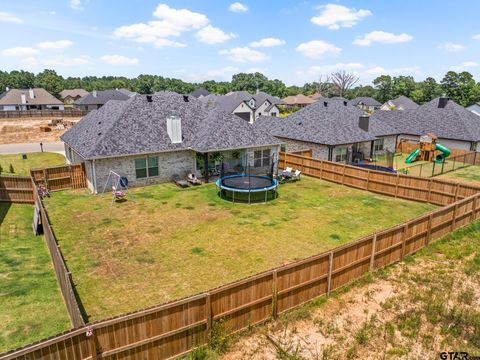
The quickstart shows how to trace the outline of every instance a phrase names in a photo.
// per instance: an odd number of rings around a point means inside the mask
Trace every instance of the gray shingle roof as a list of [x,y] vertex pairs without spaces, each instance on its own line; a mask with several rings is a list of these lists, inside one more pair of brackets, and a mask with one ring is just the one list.
[[351,106],[346,106],[340,101],[328,101],[326,98],[304,108],[285,118],[265,117],[260,117],[254,125],[256,127],[262,129],[279,138],[285,138],[327,145],[340,145],[375,140],[375,135],[385,135],[395,133],[395,129],[374,120],[370,119],[369,131],[367,132],[359,128],[359,117],[365,113],[358,108]]
[[436,134],[438,137],[443,138],[467,141],[480,141],[480,117],[474,114],[451,100],[449,100],[444,108],[439,108],[439,97],[427,103],[420,106],[415,110],[393,111],[378,111],[373,114],[373,118],[385,123],[396,129],[398,134],[423,135],[430,132]]
[[[252,95],[245,91],[234,91],[236,92],[231,92],[225,95],[217,95],[211,94],[200,98],[199,100],[211,106],[217,106],[222,109],[228,112],[233,112],[237,107],[243,103],[246,108],[245,109],[246,112],[256,109],[261,104],[266,101],[270,101],[271,105],[275,105],[284,104],[282,100],[278,98],[262,92]],[[252,106],[250,103],[250,99],[254,99],[256,105]]]
[[81,97],[87,95],[88,93],[86,90],[82,89],[66,89],[62,91],[59,93],[61,99],[65,99],[68,95],[69,96],[73,98],[80,96]]
[[192,92],[191,95],[192,96],[196,98],[207,96],[211,93],[206,89],[204,88],[198,88]]
[[259,92],[252,96],[256,100],[257,107],[264,102],[268,100],[269,101],[271,105],[283,105],[286,103],[278,97],[272,96],[264,92]]
[[[34,88],[32,89],[11,89],[8,91],[4,92],[0,98],[0,105],[63,105],[63,102],[56,98],[44,89],[42,88]],[[25,95],[26,104],[22,104],[22,95]],[[30,90],[34,91],[33,92],[33,99],[30,95]]]
[[75,101],[74,105],[103,105],[110,100],[126,100],[130,98],[130,96],[126,94],[121,91],[113,89],[114,90],[106,90],[96,91],[96,96],[93,96],[95,92],[92,92]]
[[356,106],[360,104],[367,106],[381,106],[382,104],[375,99],[371,97],[357,97],[351,100],[350,99],[350,104]]
[[[189,101],[185,102],[183,96],[172,92],[160,92],[152,95],[152,102],[148,102],[145,95],[137,95],[126,101],[109,101],[101,109],[90,112],[74,127],[65,133],[61,139],[86,159],[160,152],[174,150],[190,149],[200,152],[215,151],[281,144],[278,140],[251,125],[235,115],[222,111],[217,108],[210,108],[195,98],[189,96]],[[173,115],[178,116],[182,119],[182,143],[172,143],[167,133],[166,118]]]
[[392,100],[387,101],[384,105],[388,106],[389,107],[394,106],[396,110],[412,110],[416,109],[420,106],[419,105],[409,98],[405,96],[402,95],[397,98]]

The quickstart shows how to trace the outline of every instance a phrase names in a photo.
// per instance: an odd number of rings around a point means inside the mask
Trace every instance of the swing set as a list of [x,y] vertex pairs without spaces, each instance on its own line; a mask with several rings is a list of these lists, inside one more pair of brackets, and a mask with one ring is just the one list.
[[125,199],[127,195],[128,191],[128,179],[119,175],[119,174],[111,170],[110,170],[109,174],[105,183],[102,193],[104,193],[109,186],[111,188],[112,196],[112,205],[114,201],[119,201]]

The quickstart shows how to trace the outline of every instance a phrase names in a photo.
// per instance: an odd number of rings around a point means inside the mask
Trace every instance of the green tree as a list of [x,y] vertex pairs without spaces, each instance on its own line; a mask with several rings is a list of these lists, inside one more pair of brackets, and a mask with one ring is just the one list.
[[394,77],[393,79],[392,88],[393,86],[392,96],[395,98],[401,95],[408,97],[411,97],[411,93],[415,90],[416,86],[415,79],[411,76],[397,76],[399,77]]
[[38,74],[35,79],[35,86],[40,87],[45,89],[49,92],[56,96],[64,89],[64,81],[63,77],[59,76],[54,70],[45,69],[44,71]]
[[453,100],[459,104],[463,106],[467,106],[471,105],[480,99],[480,90],[473,77],[470,73],[465,71],[458,73],[453,71],[449,71],[444,77],[441,82],[441,87],[445,94]]
[[381,75],[373,80],[373,83],[377,92],[377,99],[378,101],[383,103],[393,98],[393,82],[391,76],[387,75]]

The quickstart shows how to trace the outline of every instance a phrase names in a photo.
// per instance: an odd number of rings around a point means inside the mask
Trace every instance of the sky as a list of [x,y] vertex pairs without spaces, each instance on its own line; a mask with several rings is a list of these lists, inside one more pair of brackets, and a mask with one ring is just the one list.
[[302,85],[337,70],[346,70],[358,74],[361,84],[370,84],[375,77],[383,74],[412,76],[419,81],[430,75],[439,81],[448,70],[469,71],[480,81],[480,1],[476,0],[387,0],[338,1],[250,0],[234,1],[212,0],[134,0],[124,1],[102,0],[33,0],[11,1],[0,0],[0,33],[4,34],[0,46],[0,70],[26,70],[36,72],[49,68],[64,76],[111,75],[133,77],[143,74],[153,74],[196,82],[207,80],[229,81],[232,75],[239,72],[261,72],[270,78],[277,78],[289,85]]

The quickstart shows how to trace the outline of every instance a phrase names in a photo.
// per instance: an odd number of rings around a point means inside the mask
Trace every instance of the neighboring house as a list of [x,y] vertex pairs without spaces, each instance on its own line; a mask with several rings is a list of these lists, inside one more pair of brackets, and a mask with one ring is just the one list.
[[285,98],[283,100],[286,106],[286,107],[291,108],[299,107],[300,108],[310,105],[316,102],[316,100],[302,94],[292,96],[288,96]]
[[204,97],[210,95],[210,93],[207,89],[203,88],[198,88],[192,92],[191,95],[192,96],[196,98],[199,98]]
[[372,112],[378,109],[383,105],[375,99],[371,97],[357,97],[351,100],[350,100],[349,104],[355,106],[364,111]]
[[378,121],[370,119],[362,110],[339,101],[325,99],[308,106],[285,118],[275,119],[267,117],[261,117],[253,126],[260,129],[276,137],[284,143],[282,147],[284,151],[293,152],[312,150],[312,157],[339,162],[348,162],[365,158],[370,158],[387,150],[394,151],[396,143],[396,130]]
[[63,102],[59,100],[42,88],[34,88],[32,89],[7,89],[4,93],[0,95],[0,110],[9,111],[13,111],[17,110],[21,111],[30,110],[64,110],[64,106]]
[[89,93],[86,90],[82,89],[66,89],[59,93],[60,97],[64,104],[64,107],[68,108],[72,108],[74,106],[74,102],[78,100]]
[[115,89],[117,90],[130,97],[131,97],[137,94],[136,92],[133,92],[125,88],[121,88],[119,89]]
[[476,103],[466,108],[468,110],[475,114],[480,116],[480,103]]
[[324,97],[319,93],[317,92],[311,95],[309,95],[310,98],[316,101]]
[[269,95],[263,92],[258,92],[257,94],[253,95],[245,91],[237,91],[222,95],[215,95],[211,94],[198,99],[212,107],[218,107],[227,112],[237,115],[249,123],[253,123],[260,115],[266,115],[275,117],[279,115],[279,110],[278,105],[284,105],[283,101],[278,98]]
[[106,103],[110,100],[119,100],[123,101],[127,100],[131,97],[124,92],[114,89],[116,90],[109,90],[97,91],[95,90],[74,102],[75,107],[80,110],[90,111],[94,110],[99,109]]
[[413,110],[418,109],[419,105],[409,98],[405,96],[402,95],[397,98],[392,100],[389,100],[380,107],[380,110],[387,110],[385,111],[394,110]]
[[89,113],[74,127],[60,137],[64,142],[67,159],[71,162],[85,161],[88,186],[94,192],[101,192],[111,169],[128,179],[130,185],[137,186],[168,181],[176,174],[182,177],[191,172],[207,178],[212,174],[217,174],[219,170],[219,158],[233,168],[247,156],[249,165],[255,170],[262,171],[271,167],[272,158],[278,159],[280,141],[262,131],[258,130],[237,116],[215,107],[211,108],[195,98],[170,92],[160,92],[153,95],[137,95],[125,101],[110,100],[100,109]]
[[438,142],[447,147],[471,151],[475,151],[479,149],[480,135],[480,117],[446,97],[440,97],[420,106],[415,110],[391,111],[377,111],[371,117],[389,126],[395,128],[398,135],[398,140],[404,139],[414,141],[419,141],[420,136],[430,133],[435,134],[438,138]]

